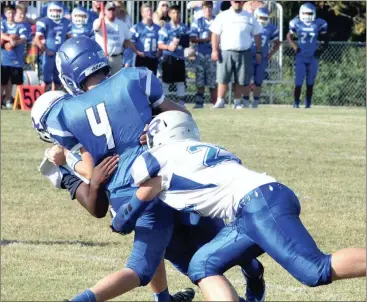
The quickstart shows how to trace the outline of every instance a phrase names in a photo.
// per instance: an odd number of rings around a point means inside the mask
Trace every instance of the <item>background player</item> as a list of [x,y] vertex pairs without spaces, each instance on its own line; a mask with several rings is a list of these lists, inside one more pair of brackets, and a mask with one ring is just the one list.
[[61,84],[55,62],[56,54],[61,45],[67,38],[70,21],[63,17],[64,13],[63,5],[59,2],[50,2],[47,7],[47,16],[36,22],[37,26],[35,40],[37,46],[43,54],[42,57],[42,63],[43,85],[45,85],[46,90],[50,90],[50,84],[54,84],[53,90],[61,88],[60,85]]
[[[259,24],[262,26],[263,30],[260,34],[262,45],[262,59],[260,65],[256,61],[256,45],[254,41],[252,48],[253,58],[253,71],[254,85],[255,87],[253,93],[254,98],[252,105],[253,108],[257,108],[259,103],[260,103],[261,87],[264,80],[269,61],[278,50],[280,46],[279,35],[279,30],[276,25],[270,23],[270,15],[268,9],[265,7],[260,7],[255,10],[254,14]],[[244,101],[244,107],[248,107],[250,105]],[[272,44],[272,47],[270,51],[270,44]]]
[[[318,70],[318,59],[322,53],[327,48],[328,42],[327,29],[327,25],[326,21],[320,18],[316,18],[316,9],[313,4],[308,3],[301,5],[298,16],[289,22],[289,32],[287,35],[287,40],[296,52],[295,67],[295,83],[293,108],[299,108],[302,84],[306,76],[306,93],[305,108],[310,108],[312,100],[314,82],[316,78]],[[297,44],[292,40],[295,34],[298,38],[298,42]],[[320,40],[320,46],[318,46],[318,40]]]
[[159,60],[161,53],[158,48],[158,43],[159,33],[160,27],[153,23],[152,16],[152,8],[150,4],[145,3],[141,7],[141,11],[142,21],[134,25],[130,30],[132,32],[132,36],[131,41],[135,43],[137,49],[141,55],[136,55],[135,66],[138,67],[146,67],[153,72],[156,76]]
[[19,85],[23,84],[23,76],[24,56],[25,44],[27,43],[28,35],[31,35],[27,31],[26,27],[23,24],[14,22],[15,10],[15,6],[5,6],[4,12],[6,19],[2,20],[1,25],[1,89],[1,93],[4,94],[4,104],[7,109],[12,109],[12,89],[13,85]]
[[197,213],[203,216],[223,218],[230,222],[211,242],[205,245],[195,254],[190,263],[189,276],[194,283],[199,285],[208,301],[238,301],[237,294],[226,278],[222,275],[228,268],[249,256],[256,257],[265,252],[277,262],[295,278],[304,284],[312,287],[330,284],[333,281],[351,278],[364,277],[366,272],[366,248],[349,248],[340,250],[330,255],[322,253],[300,220],[300,203],[294,192],[265,173],[257,173],[242,166],[240,159],[233,154],[220,147],[200,141],[199,131],[192,117],[182,112],[171,111],[160,114],[150,123],[147,133],[147,143],[150,149],[136,159],[131,169],[134,184],[140,187],[125,209],[120,209],[113,221],[112,226],[119,231],[135,210],[138,203],[148,203],[159,195],[159,199],[177,210]]
[[87,37],[93,38],[94,34],[93,27],[91,22],[89,22],[89,14],[87,10],[83,7],[80,6],[73,9],[71,17],[71,21],[69,31],[69,35],[72,37],[77,37],[81,35],[83,35]]

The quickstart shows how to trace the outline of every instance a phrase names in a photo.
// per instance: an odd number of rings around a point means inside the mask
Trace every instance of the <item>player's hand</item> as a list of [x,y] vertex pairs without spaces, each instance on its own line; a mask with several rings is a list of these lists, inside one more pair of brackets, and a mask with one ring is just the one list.
[[219,61],[219,52],[218,51],[214,51],[213,49],[211,56],[212,60],[216,62]]
[[15,47],[17,45],[17,41],[16,40],[11,38],[9,42],[12,47]]
[[145,56],[144,52],[139,51],[138,50],[136,54],[140,57],[145,57]]
[[146,145],[147,143],[147,137],[146,133],[148,129],[148,126],[150,125],[145,125],[144,131],[140,137],[140,144],[142,145]]
[[66,164],[65,150],[62,146],[56,145],[46,151],[46,155],[48,159],[48,160],[57,166],[61,166],[65,164]]
[[256,62],[257,64],[261,64],[262,60],[262,54],[258,53],[256,55]]
[[105,184],[110,178],[116,169],[118,165],[119,160],[119,156],[117,155],[112,155],[114,156],[109,156],[104,159],[100,164],[95,167],[92,174],[90,184],[99,187]]
[[124,68],[129,68],[131,66],[127,63],[125,63]]
[[319,49],[317,49],[315,53],[315,57],[318,59],[319,59],[322,53],[323,52]]
[[104,17],[104,12],[102,11],[100,11],[99,15],[99,19],[103,19]]

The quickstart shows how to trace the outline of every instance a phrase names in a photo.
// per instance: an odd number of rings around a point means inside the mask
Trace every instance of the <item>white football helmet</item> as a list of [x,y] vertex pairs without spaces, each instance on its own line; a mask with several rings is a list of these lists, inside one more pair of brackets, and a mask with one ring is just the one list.
[[67,94],[62,91],[50,91],[41,95],[36,101],[33,106],[31,111],[31,115],[33,126],[36,131],[39,135],[41,140],[46,142],[53,143],[54,141],[47,130],[47,126],[42,123],[42,119],[45,114],[54,102],[58,99]]
[[79,7],[77,7],[73,9],[72,14],[72,22],[76,25],[84,25],[88,23],[88,13],[81,8]]
[[189,139],[193,140],[200,141],[200,137],[199,130],[195,122],[191,116],[183,112],[179,111],[166,111],[156,116],[151,122],[148,127],[147,134],[147,144],[149,149],[167,143],[174,141],[179,141]]
[[54,1],[56,2],[50,2],[47,7],[47,17],[54,21],[54,22],[58,22],[62,19],[64,15],[64,11],[63,7],[61,3]]
[[265,7],[260,7],[255,10],[254,15],[257,20],[262,26],[266,26],[269,24],[270,20],[270,15],[268,9]]
[[300,8],[299,13],[299,17],[301,21],[307,25],[309,25],[315,20],[316,16],[316,9],[314,5],[310,3],[304,3]]

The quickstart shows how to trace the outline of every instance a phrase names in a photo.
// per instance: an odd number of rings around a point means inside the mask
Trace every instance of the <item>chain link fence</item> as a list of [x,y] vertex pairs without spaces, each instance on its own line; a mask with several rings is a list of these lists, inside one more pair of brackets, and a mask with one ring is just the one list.
[[[342,106],[366,106],[366,43],[338,42],[330,42],[328,47],[319,59],[319,69],[314,89],[313,103],[317,105]],[[283,51],[283,59],[281,67],[278,63],[270,65],[267,71],[266,80],[264,81],[261,102],[264,104],[292,104],[295,74],[294,66],[295,54],[294,50],[289,46],[287,42],[283,42],[279,51]],[[187,102],[194,102],[196,90],[195,83],[195,60],[186,60],[187,72]],[[305,86],[303,87],[301,99],[305,99]],[[210,98],[207,90],[206,95],[206,101],[210,103]],[[170,91],[174,92],[176,90],[172,84]],[[232,96],[228,94],[227,99],[231,100]]]

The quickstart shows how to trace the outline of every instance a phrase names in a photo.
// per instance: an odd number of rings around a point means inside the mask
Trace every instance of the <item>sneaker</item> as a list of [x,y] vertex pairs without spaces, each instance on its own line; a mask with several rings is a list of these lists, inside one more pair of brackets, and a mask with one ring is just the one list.
[[262,274],[260,277],[255,279],[246,277],[246,301],[251,302],[261,302],[265,301],[265,296],[266,290],[265,281]]
[[212,108],[213,109],[225,108],[225,105],[224,100],[220,100],[219,102],[218,100]]
[[233,105],[233,109],[235,109],[240,110],[244,108],[242,104],[236,104],[238,105]]
[[5,102],[5,108],[8,109],[12,109],[13,107],[13,103],[9,100]]
[[307,109],[311,108],[311,101],[307,101],[306,99],[305,104],[305,108]]
[[191,288],[186,288],[182,290],[173,295],[171,295],[171,301],[191,301],[194,299],[195,295],[195,291]]
[[293,108],[299,108],[299,103],[297,102],[293,102]]
[[200,103],[196,103],[194,107],[192,108],[195,109],[200,109],[204,108],[204,104]]

